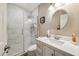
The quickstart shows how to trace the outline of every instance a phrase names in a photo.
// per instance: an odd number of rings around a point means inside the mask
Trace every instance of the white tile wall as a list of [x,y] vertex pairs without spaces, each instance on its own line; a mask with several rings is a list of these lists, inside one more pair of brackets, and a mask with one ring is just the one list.
[[[29,14],[30,13],[28,13],[24,10],[14,5],[10,4],[8,4],[8,45],[12,47],[11,48],[9,51],[8,55],[14,55],[18,53],[23,52],[23,46],[25,51],[26,50],[27,50],[31,43],[31,38],[32,40],[31,35],[31,27],[32,21],[29,21],[27,17]],[[23,30],[23,36],[22,33],[22,28]],[[24,27],[23,29],[23,25],[24,23]],[[23,23],[23,21],[24,21],[24,22]]]
[[31,21],[27,20],[24,24],[24,50],[27,50],[31,43],[31,38],[32,40],[31,33],[31,29],[32,21],[30,20]]
[[32,31],[32,40],[31,40],[33,45],[34,44],[36,43],[35,37],[36,39],[37,35],[37,22],[38,18],[37,20],[38,14],[38,8],[34,9],[36,10],[33,10],[32,14],[33,18],[32,21],[33,19],[33,24],[32,28],[33,26]]
[[11,47],[9,51],[8,55],[14,55],[18,53],[23,51],[23,37],[22,33],[23,23],[23,10],[18,7],[14,6],[16,5],[8,4],[8,45]]
[[[11,47],[8,54],[5,55],[14,55],[18,53],[23,52],[23,42],[24,44],[24,50],[27,50],[30,45],[31,45],[32,41],[35,41],[31,39],[35,39],[35,37],[32,37],[34,38],[31,37],[35,35],[32,35],[31,29],[31,25],[33,21],[29,22],[28,21],[26,25],[25,21],[29,20],[27,18],[28,15],[32,15],[28,13],[30,12],[28,12],[12,4],[7,4],[9,5],[5,4],[1,4],[0,2],[0,55],[2,55],[2,54],[4,50],[3,50],[5,45],[7,44]],[[24,30],[23,28],[24,32],[23,34],[25,35],[22,35],[23,22],[24,24]],[[8,40],[7,39],[7,35],[5,34],[8,34]],[[24,36],[24,41],[23,39]],[[7,8],[8,6],[8,10]],[[24,23],[23,21],[24,19]],[[8,33],[7,32],[8,29]],[[5,16],[2,16],[3,15]],[[34,22],[35,24],[35,21]]]

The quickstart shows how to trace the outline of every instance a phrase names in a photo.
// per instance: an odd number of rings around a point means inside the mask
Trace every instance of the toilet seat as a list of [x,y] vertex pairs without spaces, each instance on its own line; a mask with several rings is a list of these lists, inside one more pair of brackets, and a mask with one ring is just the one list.
[[32,51],[36,50],[37,46],[36,44],[32,45],[26,50],[28,51]]

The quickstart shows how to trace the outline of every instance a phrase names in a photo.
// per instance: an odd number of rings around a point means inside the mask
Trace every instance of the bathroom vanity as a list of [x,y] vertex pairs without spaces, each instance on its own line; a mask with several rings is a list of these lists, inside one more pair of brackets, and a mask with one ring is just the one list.
[[78,56],[79,54],[79,47],[74,45],[69,42],[65,41],[62,39],[59,41],[60,40],[56,40],[53,38],[42,37],[40,38],[35,39],[37,40],[37,55],[40,56]]

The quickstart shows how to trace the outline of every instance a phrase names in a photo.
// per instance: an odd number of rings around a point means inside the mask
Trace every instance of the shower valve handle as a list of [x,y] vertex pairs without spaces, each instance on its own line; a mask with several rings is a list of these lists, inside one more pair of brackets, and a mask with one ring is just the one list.
[[4,50],[7,54],[8,52],[8,51],[10,48],[11,47],[6,45],[4,48]]

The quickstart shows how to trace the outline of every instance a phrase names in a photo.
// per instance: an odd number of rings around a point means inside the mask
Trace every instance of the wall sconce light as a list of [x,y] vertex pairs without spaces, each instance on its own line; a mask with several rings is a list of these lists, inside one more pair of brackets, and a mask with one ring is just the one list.
[[49,11],[54,10],[55,10],[54,5],[56,3],[50,3],[50,5],[48,9]]

